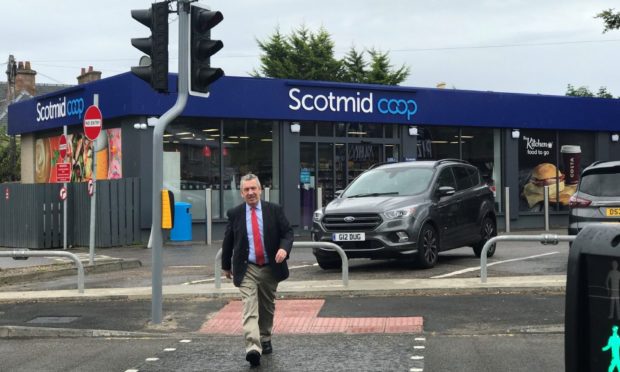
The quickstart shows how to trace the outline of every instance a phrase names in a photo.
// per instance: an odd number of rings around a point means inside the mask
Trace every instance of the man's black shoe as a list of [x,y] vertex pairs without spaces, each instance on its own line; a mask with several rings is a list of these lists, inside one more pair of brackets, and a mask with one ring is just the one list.
[[261,342],[262,352],[264,354],[271,354],[273,351],[271,341],[264,341],[266,342]]
[[246,359],[252,366],[256,366],[260,365],[261,354],[258,351],[254,350],[250,350],[246,355]]

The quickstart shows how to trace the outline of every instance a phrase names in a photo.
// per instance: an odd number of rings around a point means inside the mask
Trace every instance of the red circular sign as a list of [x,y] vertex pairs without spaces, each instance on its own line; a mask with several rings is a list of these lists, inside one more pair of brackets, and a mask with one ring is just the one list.
[[61,187],[59,193],[60,200],[64,201],[67,197],[67,189],[65,187]]
[[84,132],[87,138],[93,141],[98,137],[101,131],[102,127],[102,114],[97,106],[89,106],[86,111],[84,115],[84,119],[83,124]]
[[59,141],[59,152],[61,160],[65,161],[64,160],[64,159],[67,153],[67,140],[65,135],[64,134],[60,136]]

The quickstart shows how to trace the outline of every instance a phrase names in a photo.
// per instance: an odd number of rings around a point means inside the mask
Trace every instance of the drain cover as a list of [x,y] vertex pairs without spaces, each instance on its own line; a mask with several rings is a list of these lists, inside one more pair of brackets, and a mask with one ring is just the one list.
[[70,323],[80,318],[79,316],[38,316],[40,317],[36,317],[26,323],[41,324],[57,324]]

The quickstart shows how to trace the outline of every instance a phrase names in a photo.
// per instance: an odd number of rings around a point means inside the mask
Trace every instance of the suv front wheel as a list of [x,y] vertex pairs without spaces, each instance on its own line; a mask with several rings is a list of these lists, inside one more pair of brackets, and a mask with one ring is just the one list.
[[[483,247],[488,240],[497,235],[496,225],[492,218],[487,216],[483,220],[481,228],[481,235],[482,239],[477,243],[472,246],[476,257],[481,257]],[[494,255],[496,248],[496,244],[494,244],[487,250],[487,257],[491,257]]]
[[425,269],[434,267],[438,260],[439,244],[438,236],[435,229],[429,224],[425,224],[421,230],[418,241],[418,255],[417,260],[418,266]]

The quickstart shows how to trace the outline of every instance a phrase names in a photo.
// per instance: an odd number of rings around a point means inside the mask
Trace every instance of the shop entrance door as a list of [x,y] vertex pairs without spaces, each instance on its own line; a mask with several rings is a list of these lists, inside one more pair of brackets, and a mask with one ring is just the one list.
[[322,205],[324,206],[335,198],[335,191],[342,190],[356,177],[372,165],[383,161],[386,157],[392,159],[395,145],[390,145],[363,143],[326,143],[300,142],[300,168],[299,172],[300,206],[301,217],[300,226],[305,230],[309,230],[312,225],[312,216],[318,205],[317,200],[317,187],[322,189]]

